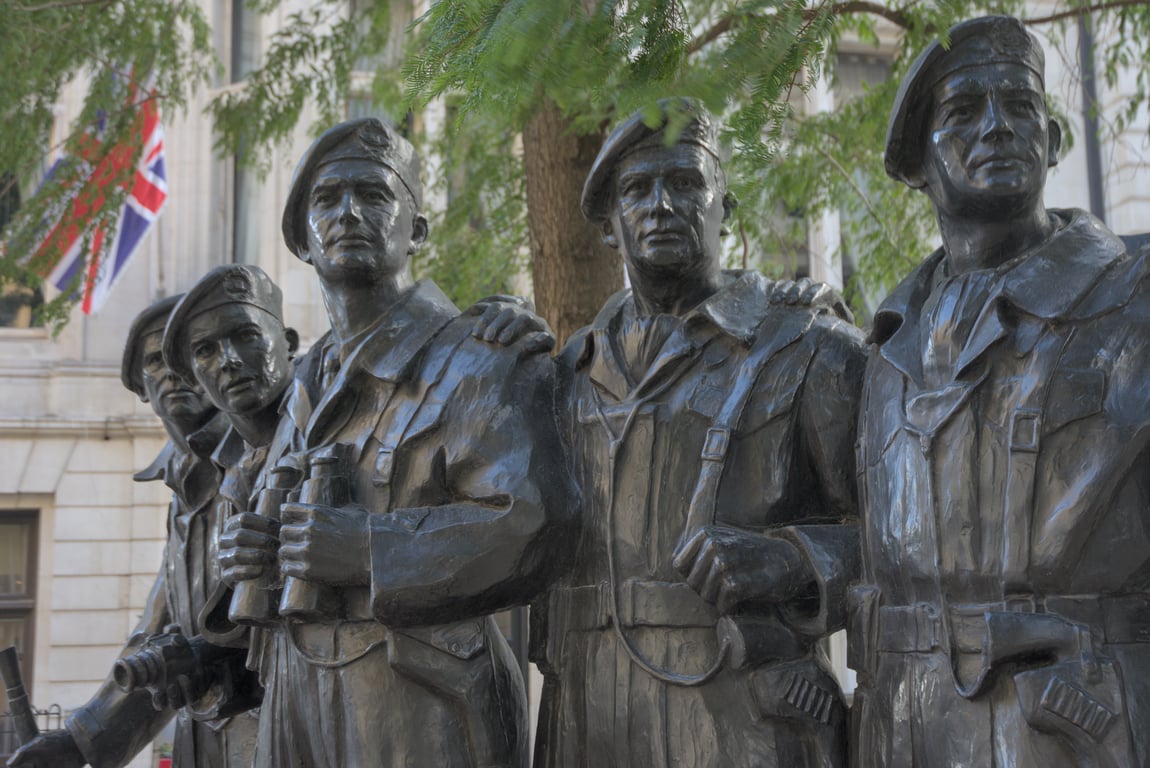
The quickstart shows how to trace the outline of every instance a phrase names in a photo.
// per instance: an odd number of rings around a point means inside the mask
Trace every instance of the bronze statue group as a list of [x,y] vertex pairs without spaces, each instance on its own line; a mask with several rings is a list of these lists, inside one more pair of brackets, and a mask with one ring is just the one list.
[[[662,125],[631,116],[608,136],[583,189],[582,212],[623,259],[630,283],[553,357],[545,324],[519,303],[496,298],[463,315],[431,281],[414,281],[409,260],[427,234],[418,161],[411,144],[374,118],[349,121],[324,132],[299,162],[282,219],[286,246],[315,270],[332,328],[298,360],[278,289],[257,266],[226,265],[138,316],[124,349],[123,382],[161,417],[171,441],[140,480],[160,479],[173,490],[166,555],[149,606],[108,683],[59,730],[23,746],[10,766],[123,766],[175,714],[177,767],[527,768],[621,768],[800,767],[1133,768],[1150,764],[1150,264],[1085,211],[1045,209],[1042,194],[1062,136],[1046,111],[1043,50],[1015,18],[986,17],[959,24],[915,62],[896,99],[884,157],[889,174],[931,198],[942,244],[885,299],[865,339],[839,297],[825,286],[721,269],[720,238],[731,209],[716,122],[689,100],[664,101]],[[531,603],[531,653],[545,679],[533,751],[521,670],[490,614]],[[819,642],[844,627],[858,684],[849,710]],[[685,111],[686,127],[668,142],[667,114]]]

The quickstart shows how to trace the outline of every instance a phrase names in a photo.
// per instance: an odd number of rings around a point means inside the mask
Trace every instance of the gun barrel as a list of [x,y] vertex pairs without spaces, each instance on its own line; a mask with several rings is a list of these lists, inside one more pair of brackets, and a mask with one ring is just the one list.
[[22,745],[39,736],[39,731],[32,708],[23,684],[16,647],[11,646],[0,651],[0,674],[6,687],[9,707],[16,733]]

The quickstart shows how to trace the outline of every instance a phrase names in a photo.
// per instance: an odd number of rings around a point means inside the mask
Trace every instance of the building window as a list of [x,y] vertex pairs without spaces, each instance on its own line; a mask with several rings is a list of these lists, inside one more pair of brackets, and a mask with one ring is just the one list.
[[[37,564],[38,512],[18,510],[0,512],[0,648],[15,646],[20,654],[22,671],[26,690],[32,691],[32,681],[36,587],[35,578]],[[0,703],[6,710],[6,699]]]
[[[42,290],[18,278],[6,280],[0,288],[0,327],[25,329],[40,325],[36,321],[35,312],[43,303]],[[0,173],[0,232],[5,227],[19,208],[21,201],[19,180],[12,173]]]

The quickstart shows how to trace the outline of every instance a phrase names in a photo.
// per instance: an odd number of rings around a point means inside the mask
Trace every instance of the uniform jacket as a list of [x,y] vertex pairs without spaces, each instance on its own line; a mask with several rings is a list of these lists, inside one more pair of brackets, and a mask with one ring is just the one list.
[[[1150,765],[1150,607],[1150,407],[1150,311],[1146,254],[1129,255],[1119,240],[1084,211],[1054,211],[1055,232],[1045,243],[995,271],[950,280],[940,250],[903,281],[876,315],[865,393],[860,462],[866,525],[864,556],[866,586],[857,590],[852,621],[852,665],[860,670],[858,751],[862,765],[943,766]],[[931,349],[951,348],[944,364]]]
[[[677,674],[698,675],[716,660],[718,613],[686,584],[671,563],[703,465],[711,430],[749,356],[762,346],[769,353],[730,439],[716,496],[713,522],[791,540],[816,574],[814,585],[794,604],[741,611],[740,618],[758,620],[787,640],[786,661],[802,663],[813,702],[837,703],[837,686],[812,662],[812,641],[844,624],[846,588],[858,570],[852,447],[863,356],[861,334],[828,306],[797,308],[770,304],[770,282],[756,273],[728,274],[722,289],[680,321],[641,377],[632,376],[618,348],[619,327],[635,318],[634,301],[628,290],[612,297],[591,326],[573,336],[560,357],[560,396],[565,412],[564,424],[583,501],[576,563],[547,598],[546,643],[538,625],[532,639],[547,677],[535,763],[548,766],[723,766],[808,764],[805,750],[788,725],[762,718],[765,712],[801,720],[805,715],[770,693],[756,670],[722,669],[712,680],[696,688],[666,684],[633,663],[611,626],[616,620],[633,649],[655,666]],[[768,702],[754,700],[755,679]]]
[[520,345],[492,346],[471,337],[472,318],[464,319],[433,283],[423,281],[407,293],[341,355],[330,337],[316,345],[324,380],[316,400],[299,386],[288,406],[304,459],[338,444],[346,450],[351,503],[368,509],[371,558],[370,586],[339,588],[330,618],[318,621],[285,621],[264,664],[267,695],[257,763],[273,765],[450,766],[526,765],[525,690],[515,660],[488,614],[531,599],[557,561],[553,554],[564,535],[574,491],[562,459],[555,418],[552,362],[546,354],[527,354]]
[[[215,554],[220,522],[217,493],[222,472],[210,459],[228,425],[225,417],[218,413],[209,423],[188,437],[189,453],[169,442],[149,467],[134,476],[138,482],[161,480],[173,491],[168,517],[168,540],[160,570],[141,619],[121,655],[138,652],[147,637],[175,623],[188,638],[200,632],[200,613],[219,582],[219,569]],[[95,696],[68,719],[67,727],[87,761],[97,768],[124,765],[154,739],[173,714],[172,710],[154,711],[148,691],[123,694],[109,676]],[[205,722],[195,721],[184,709],[177,713],[175,765],[220,768],[247,764],[254,741],[256,720],[249,716]]]

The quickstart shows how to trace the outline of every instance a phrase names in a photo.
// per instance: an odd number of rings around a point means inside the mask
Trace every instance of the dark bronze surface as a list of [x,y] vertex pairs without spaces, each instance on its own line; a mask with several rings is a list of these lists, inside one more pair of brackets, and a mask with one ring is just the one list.
[[[148,639],[166,632],[182,639],[195,638],[203,627],[199,616],[211,595],[222,586],[214,552],[223,513],[217,496],[222,471],[209,459],[228,427],[228,420],[218,412],[201,387],[172,373],[160,354],[164,326],[181,296],[161,300],[142,312],[133,323],[125,346],[122,379],[126,387],[151,405],[171,439],[151,466],[136,475],[138,481],[162,480],[173,492],[168,515],[168,540],[161,568],[141,619],[121,654],[127,658],[142,651]],[[173,715],[177,720],[174,751],[179,766],[247,765],[254,745],[256,720],[248,714],[219,717],[218,703],[238,696],[248,700],[257,693],[243,673],[243,651],[221,648],[211,669],[199,669],[199,685],[185,692],[178,684],[157,701],[147,688],[124,693],[111,674],[90,701],[72,712],[63,731],[46,733],[17,752],[9,763],[14,766],[120,766],[150,744]]]
[[259,766],[527,766],[526,698],[519,668],[489,613],[532,599],[545,585],[570,526],[574,490],[562,456],[555,417],[553,364],[540,340],[513,321],[511,337],[490,344],[473,335],[475,319],[461,314],[432,283],[412,280],[409,257],[426,236],[426,220],[419,211],[418,161],[407,141],[371,118],[342,124],[322,135],[300,162],[283,219],[287,246],[315,269],[333,328],[302,359],[270,454],[294,462],[307,480],[278,508],[278,524],[249,512],[233,518],[221,542],[221,559],[231,578],[278,582],[264,571],[276,566],[284,579],[276,618],[255,635],[250,661],[266,687],[255,764]]
[[859,673],[855,746],[860,766],[1010,768],[1150,766],[1150,559],[1148,459],[1150,455],[1150,301],[1146,252],[1129,252],[1122,241],[1083,210],[1047,210],[1043,204],[1047,168],[1056,162],[1061,132],[1046,112],[1041,48],[1017,19],[974,19],[949,30],[950,50],[936,43],[915,63],[899,94],[887,147],[887,171],[931,197],[944,245],[906,278],[876,313],[864,395],[860,460],[864,506],[864,583],[852,592],[851,664]]
[[[633,116],[610,135],[588,180],[582,209],[620,252],[633,288],[612,298],[591,326],[575,334],[559,357],[559,406],[583,503],[575,563],[533,611],[535,656],[546,677],[536,751],[537,766],[845,766],[845,711],[839,688],[816,650],[816,640],[843,625],[846,586],[857,574],[853,447],[863,355],[861,334],[847,321],[843,305],[823,287],[774,283],[755,273],[725,273],[720,268],[720,235],[730,208],[715,127],[708,115],[697,111],[676,144]],[[694,106],[678,101],[664,104],[664,110]]]

